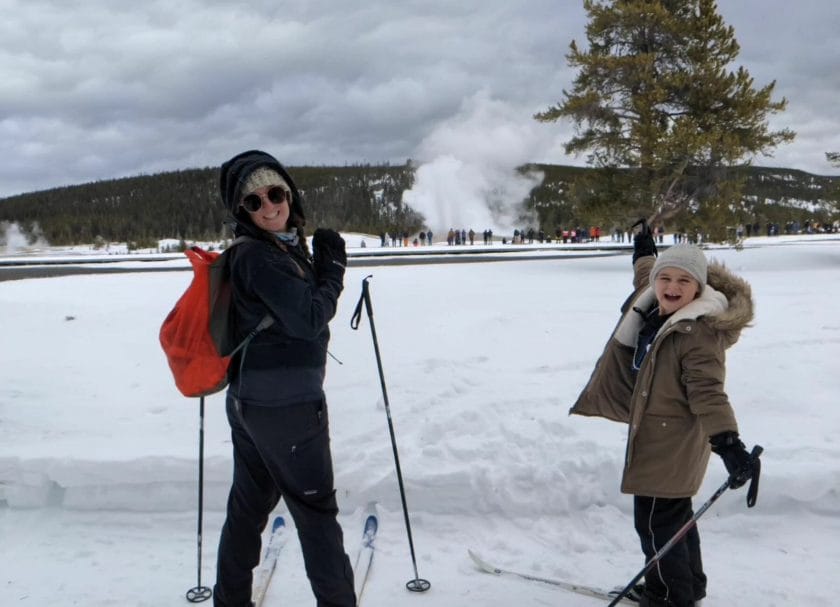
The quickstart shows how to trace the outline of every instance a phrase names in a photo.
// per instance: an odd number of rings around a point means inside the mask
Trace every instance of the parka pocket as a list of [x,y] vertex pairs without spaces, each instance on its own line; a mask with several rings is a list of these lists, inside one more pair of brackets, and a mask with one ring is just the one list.
[[628,461],[628,466],[633,469],[627,471],[632,490],[644,495],[664,496],[668,497],[693,495],[702,479],[708,457],[704,451],[701,427],[697,421],[690,418],[653,415],[647,414],[642,420],[634,442],[632,461]]
[[685,440],[689,438],[694,424],[694,420],[683,417],[665,416],[646,413],[642,419],[637,437],[647,450],[657,451],[660,456],[665,456],[671,451],[680,447]]

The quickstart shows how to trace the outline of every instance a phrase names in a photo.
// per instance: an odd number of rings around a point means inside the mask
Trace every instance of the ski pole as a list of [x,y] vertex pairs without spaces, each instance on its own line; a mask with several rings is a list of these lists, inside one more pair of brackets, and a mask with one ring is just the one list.
[[197,585],[186,592],[186,597],[189,602],[195,603],[202,602],[208,599],[212,596],[212,590],[208,587],[201,585],[202,537],[203,499],[203,467],[204,423],[204,397],[202,396],[200,400],[199,455],[198,494],[198,515],[197,538]]
[[[630,592],[644,575],[657,563],[696,525],[698,520],[711,506],[730,486],[730,478],[728,478],[698,510],[690,520],[685,523],[663,547],[657,552],[651,558],[639,572],[609,604],[608,607],[614,607]],[[759,457],[763,450],[761,446],[755,445],[750,455],[753,462],[759,462]],[[755,497],[751,486],[748,499],[748,507],[754,505]]]
[[403,481],[400,467],[395,435],[379,349],[373,317],[372,305],[369,290],[369,281],[373,275],[369,275],[362,281],[362,293],[351,320],[351,328],[357,331],[361,318],[361,310],[363,301],[369,319],[381,386],[385,406],[401,499],[414,573],[414,578],[405,584],[407,589],[414,592],[424,592],[430,588],[430,582],[424,579],[419,578],[415,555]]

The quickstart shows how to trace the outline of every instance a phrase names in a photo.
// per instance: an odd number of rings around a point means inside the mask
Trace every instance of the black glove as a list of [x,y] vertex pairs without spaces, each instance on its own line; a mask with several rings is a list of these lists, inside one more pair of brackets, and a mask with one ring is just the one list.
[[729,475],[729,486],[732,490],[742,486],[753,477],[757,469],[757,459],[750,454],[736,432],[729,431],[720,433],[711,437],[710,441],[713,451],[721,457]]
[[647,256],[656,256],[658,252],[650,227],[647,223],[646,219],[640,218],[633,226],[641,225],[641,229],[634,237],[634,251],[632,260],[634,264],[639,258]]
[[314,261],[315,271],[319,278],[330,275],[337,275],[343,277],[347,262],[345,242],[338,233],[330,229],[318,228],[313,235]]

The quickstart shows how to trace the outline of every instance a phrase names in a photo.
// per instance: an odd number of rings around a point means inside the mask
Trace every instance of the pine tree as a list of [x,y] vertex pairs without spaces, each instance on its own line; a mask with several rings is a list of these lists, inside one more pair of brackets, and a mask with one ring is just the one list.
[[772,101],[775,82],[757,89],[745,68],[728,69],[740,50],[732,27],[726,25],[712,0],[615,0],[607,2],[583,1],[589,18],[586,33],[589,48],[582,51],[573,40],[566,61],[578,70],[572,91],[563,91],[563,101],[534,116],[539,121],[573,120],[577,134],[564,146],[568,153],[588,152],[588,163],[597,167],[634,168],[631,186],[619,202],[627,215],[644,214],[659,221],[704,206],[704,221],[711,221],[738,201],[738,183],[730,178],[727,168],[791,140],[796,135],[788,129],[769,131],[767,116],[785,110],[787,100]]
[[[840,185],[836,184],[834,187],[830,188],[828,193],[830,197],[830,201],[835,218],[839,212],[840,214]],[[828,162],[835,166],[840,167],[840,152],[827,152],[826,155]]]

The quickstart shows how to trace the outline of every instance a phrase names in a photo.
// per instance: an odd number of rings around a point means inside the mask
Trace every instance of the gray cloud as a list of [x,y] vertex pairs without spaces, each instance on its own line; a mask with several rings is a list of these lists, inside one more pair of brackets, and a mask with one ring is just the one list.
[[[583,3],[548,0],[405,1],[329,2],[325,0],[232,3],[216,1],[122,3],[94,0],[67,3],[56,0],[1,0],[4,14],[0,29],[0,196],[74,183],[197,166],[215,166],[241,150],[260,146],[290,164],[335,164],[430,159],[446,130],[459,133],[446,153],[475,148],[468,138],[524,147],[526,160],[580,165],[583,159],[565,156],[561,146],[572,130],[569,124],[538,125],[531,114],[557,101],[574,76],[563,58],[572,39],[585,42]],[[796,141],[757,163],[798,168],[817,173],[837,173],[825,161],[823,152],[840,149],[840,113],[836,109],[840,75],[833,64],[840,55],[840,8],[834,0],[803,0],[794,7],[781,0],[720,0],[719,11],[734,28],[742,49],[739,59],[761,85],[777,80],[777,97],[786,96],[790,110],[770,122],[774,128],[790,127],[799,133]],[[519,134],[518,139],[482,138],[470,120],[492,106],[493,116],[504,123],[486,127]]]

